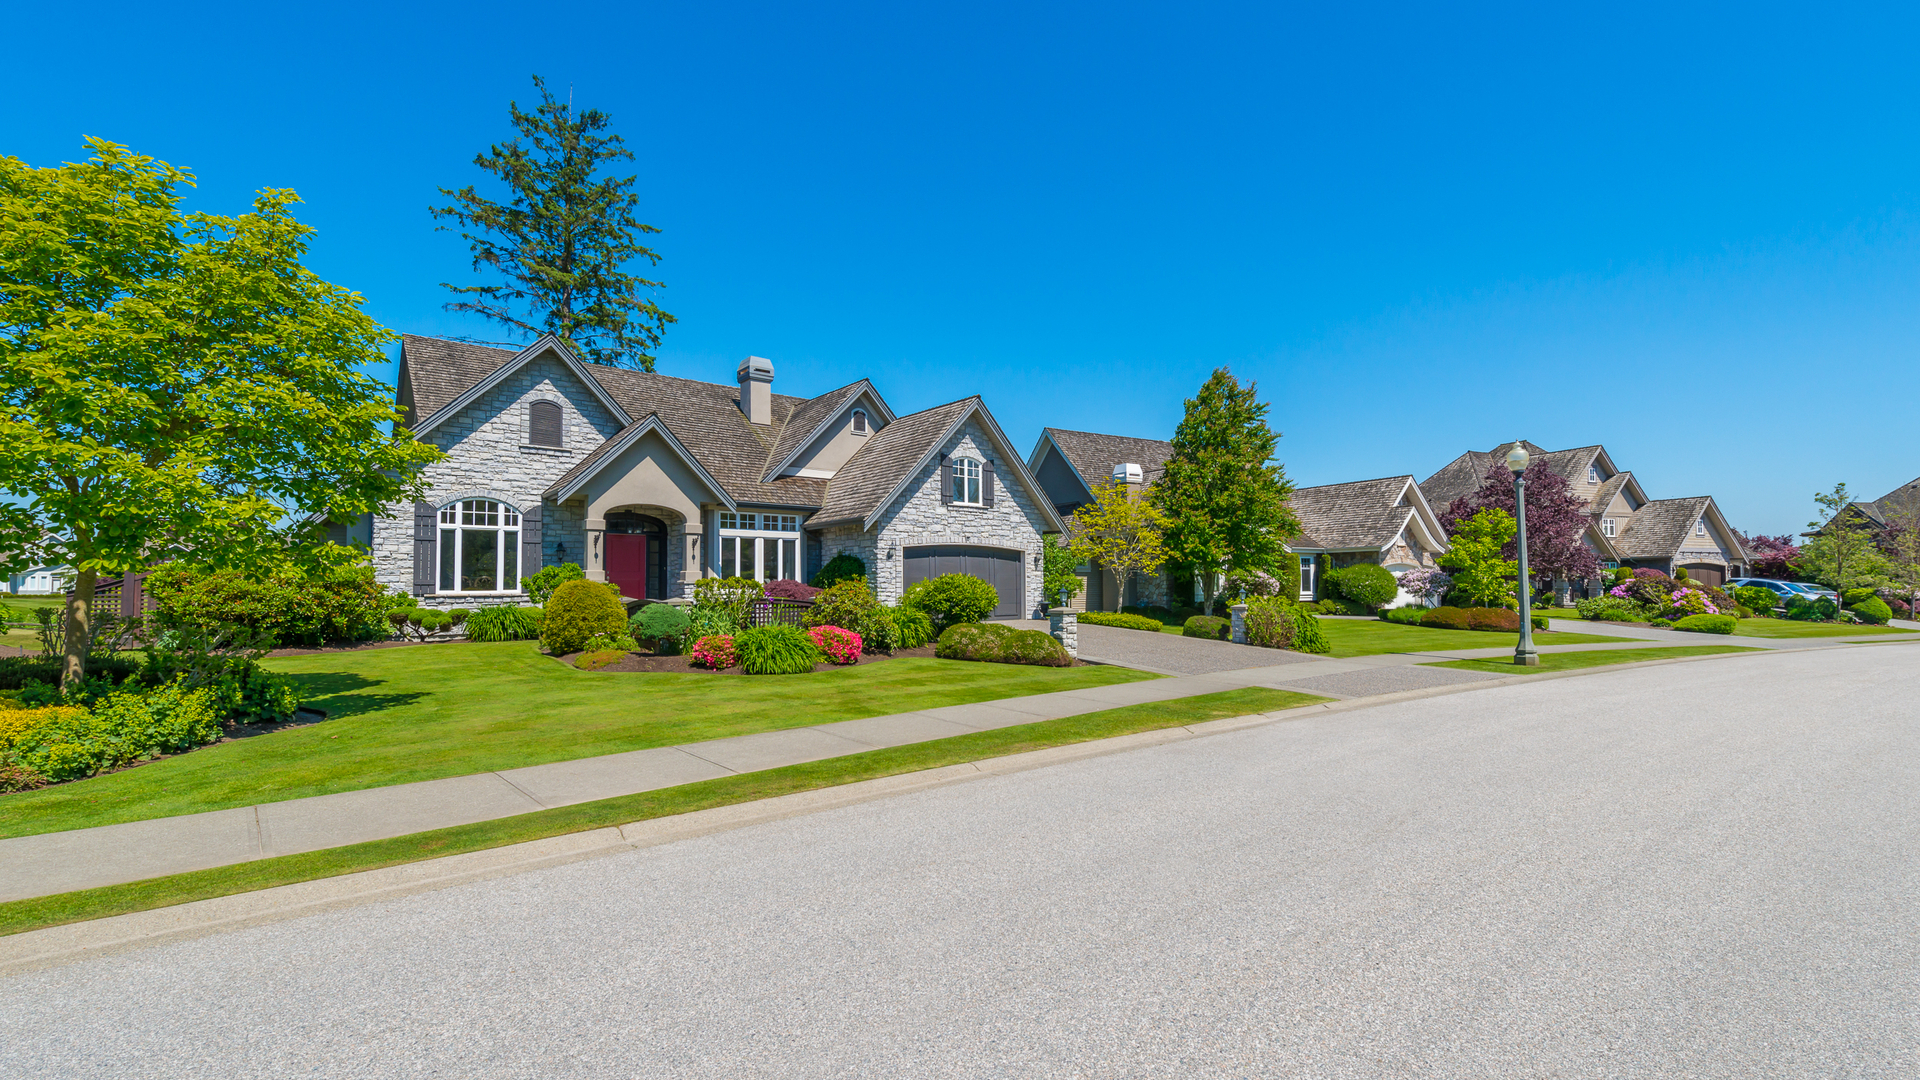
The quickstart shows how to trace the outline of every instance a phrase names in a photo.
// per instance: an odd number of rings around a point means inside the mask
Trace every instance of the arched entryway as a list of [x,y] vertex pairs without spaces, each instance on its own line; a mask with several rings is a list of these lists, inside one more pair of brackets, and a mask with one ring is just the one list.
[[626,597],[656,600],[667,598],[668,528],[659,518],[628,511],[614,511],[606,516],[605,569],[607,580],[617,585]]

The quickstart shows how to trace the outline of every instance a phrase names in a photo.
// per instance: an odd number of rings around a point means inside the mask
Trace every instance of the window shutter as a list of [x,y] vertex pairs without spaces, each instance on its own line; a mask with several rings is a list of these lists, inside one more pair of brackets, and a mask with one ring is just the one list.
[[536,502],[524,509],[521,514],[521,533],[520,576],[524,585],[524,579],[543,569],[542,516],[542,504]]
[[952,467],[948,455],[942,454],[940,461],[940,500],[942,504],[952,504]]
[[557,404],[546,401],[535,401],[529,407],[529,440],[530,445],[558,447],[563,446],[562,411]]
[[983,507],[990,508],[994,506],[994,483],[995,473],[993,461],[983,461],[981,482],[982,502]]
[[438,568],[437,557],[437,535],[438,515],[437,508],[425,501],[416,501],[415,508],[413,590],[416,595],[429,595],[436,592]]

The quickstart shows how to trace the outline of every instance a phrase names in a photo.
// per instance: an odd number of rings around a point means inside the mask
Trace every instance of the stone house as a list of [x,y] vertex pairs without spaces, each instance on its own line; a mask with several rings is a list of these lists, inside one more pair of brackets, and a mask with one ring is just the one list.
[[[1325,598],[1324,577],[1328,571],[1363,562],[1377,563],[1396,574],[1419,568],[1435,568],[1435,560],[1448,549],[1446,537],[1431,506],[1411,475],[1391,477],[1296,489],[1291,504],[1303,530],[1288,546],[1300,562],[1300,600],[1311,601]],[[1399,606],[1412,601],[1404,591],[1388,606]]]
[[[1603,445],[1551,452],[1523,440],[1519,444],[1567,481],[1573,494],[1586,500],[1589,523],[1582,540],[1597,555],[1603,567],[1649,567],[1670,575],[1685,568],[1691,577],[1716,586],[1745,573],[1750,558],[1711,496],[1650,500],[1632,473],[1617,469]],[[1468,451],[1420,484],[1431,505],[1443,509],[1479,488],[1492,468],[1505,469],[1505,458],[1513,442],[1486,452]],[[1572,583],[1556,581],[1556,593],[1564,600]],[[1602,582],[1587,582],[1584,591],[1594,595]]]
[[381,583],[415,593],[425,607],[526,603],[523,580],[543,566],[577,562],[591,580],[613,582],[631,601],[690,598],[694,581],[711,575],[804,580],[841,552],[861,557],[881,600],[894,603],[906,585],[940,573],[967,572],[993,583],[1001,598],[995,617],[1022,617],[1041,611],[1041,535],[1061,530],[1059,518],[978,395],[899,417],[867,379],[810,398],[775,394],[773,364],[755,356],[739,364],[732,386],[584,363],[551,335],[520,351],[408,335],[403,338],[396,399],[408,429],[447,454],[425,472],[430,494],[419,502],[332,527],[340,539],[368,545]]

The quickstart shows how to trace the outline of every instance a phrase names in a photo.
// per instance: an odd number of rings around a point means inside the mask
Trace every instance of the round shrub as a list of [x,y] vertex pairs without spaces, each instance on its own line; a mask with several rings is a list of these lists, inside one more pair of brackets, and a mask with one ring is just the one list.
[[1405,605],[1381,612],[1381,618],[1390,622],[1406,625],[1418,625],[1427,609],[1414,605]]
[[826,658],[828,662],[837,665],[849,665],[857,662],[863,647],[863,641],[858,633],[834,625],[824,625],[807,629],[806,634],[814,645]]
[[864,562],[856,556],[844,553],[835,556],[811,579],[810,584],[817,588],[827,588],[847,580],[866,580],[867,572]]
[[772,625],[743,630],[733,638],[741,671],[751,675],[797,674],[810,672],[822,659],[819,651],[801,628],[787,625]]
[[552,654],[559,655],[581,651],[592,637],[599,634],[625,635],[628,623],[625,608],[609,589],[599,583],[581,580],[563,582],[553,592],[545,608],[541,626],[541,643]]
[[499,605],[480,609],[467,619],[465,628],[468,639],[477,642],[492,642],[516,640],[531,640],[539,638],[543,613],[541,608],[509,605]]
[[1886,624],[1894,616],[1891,607],[1883,600],[1871,594],[1863,600],[1854,604],[1850,609],[1863,622],[1876,625]]
[[1797,594],[1787,599],[1785,614],[1788,619],[1803,621],[1830,621],[1837,616],[1839,608],[1832,599],[1824,596],[1812,598],[1801,594]]
[[733,666],[737,661],[737,652],[732,635],[717,634],[696,638],[691,653],[691,658],[695,664],[718,670],[724,670]]
[[1673,628],[1682,631],[1718,634],[1733,634],[1738,621],[1734,616],[1719,614],[1693,614],[1673,622]]
[[1655,618],[1648,621],[1648,625],[1655,628],[1669,628],[1673,625],[1672,621],[1662,618]]
[[1228,640],[1231,635],[1231,619],[1202,615],[1196,615],[1189,618],[1183,626],[1182,636],[1218,640]]
[[1369,609],[1377,609],[1392,601],[1398,595],[1399,585],[1393,574],[1382,566],[1371,563],[1358,563],[1333,572],[1327,576],[1333,580],[1333,588],[1344,598]]
[[1088,624],[1132,629],[1158,633],[1164,624],[1157,619],[1141,615],[1104,612],[1086,612],[1078,615],[1078,621]]
[[648,643],[661,655],[677,655],[690,626],[689,616],[675,606],[655,603],[647,605],[634,615],[630,623],[632,636],[637,642]]
[[1737,603],[1752,610],[1756,614],[1767,614],[1780,604],[1780,597],[1771,590],[1761,586],[1739,586],[1734,590]]
[[1002,624],[964,623],[950,628],[939,637],[937,655],[946,659],[1058,667],[1071,666],[1071,661],[1063,647],[1048,634],[1035,630],[1018,630]]
[[954,573],[942,575],[908,586],[902,597],[901,604],[921,611],[929,617],[937,633],[943,634],[949,628],[958,624],[975,622],[991,614],[999,604],[996,589],[985,581],[970,575]]
[[829,625],[859,629],[870,612],[879,605],[865,577],[842,580],[818,592],[814,599],[814,606],[803,616],[803,622],[809,626]]
[[859,628],[866,651],[890,653],[897,649],[910,649],[922,647],[934,638],[931,620],[924,613],[914,609],[898,606],[890,607],[876,604],[861,616]]
[[522,580],[523,585],[534,605],[545,605],[559,586],[571,581],[585,580],[585,574],[581,567],[574,563],[562,563],[544,568]]
[[1324,655],[1332,651],[1331,643],[1325,636],[1318,620],[1312,613],[1297,605],[1289,605],[1287,609],[1292,625],[1292,650],[1306,653]]
[[1868,598],[1876,595],[1876,590],[1871,587],[1861,587],[1863,588],[1848,589],[1841,592],[1843,606],[1851,608]]

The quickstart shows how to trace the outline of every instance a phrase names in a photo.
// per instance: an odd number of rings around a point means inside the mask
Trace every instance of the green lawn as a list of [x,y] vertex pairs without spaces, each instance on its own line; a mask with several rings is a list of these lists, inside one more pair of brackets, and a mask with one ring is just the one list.
[[1918,632],[1893,627],[1850,624],[1811,623],[1771,618],[1740,619],[1734,631],[1736,635],[1771,639],[1860,637],[1868,636],[1913,634]]
[[331,714],[327,722],[219,745],[88,780],[0,797],[0,836],[16,836],[206,811],[962,703],[1135,681],[1158,676],[1112,666],[1050,668],[913,658],[793,676],[585,673],[541,655],[532,642],[424,646],[267,660],[266,666],[293,675],[307,692],[307,703]]
[[1523,667],[1506,660],[1460,660],[1421,665],[1512,675],[1571,670],[1678,657],[1764,651],[1758,648],[1727,645],[1661,646],[1638,649],[1577,651],[1541,654],[1538,667]]
[[1164,702],[1133,706],[874,751],[400,837],[34,899],[0,903],[0,935],[199,900],[733,804],[1079,742],[1312,704],[1327,699],[1288,691],[1250,688]]
[[[1347,657],[1404,652],[1452,651],[1465,649],[1496,648],[1514,649],[1517,645],[1518,634],[1451,630],[1391,623],[1380,620],[1322,619],[1319,625],[1332,646],[1332,657]],[[1533,634],[1536,645],[1607,643],[1634,640],[1621,637],[1537,631]]]

